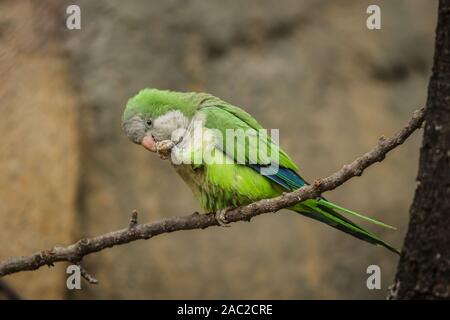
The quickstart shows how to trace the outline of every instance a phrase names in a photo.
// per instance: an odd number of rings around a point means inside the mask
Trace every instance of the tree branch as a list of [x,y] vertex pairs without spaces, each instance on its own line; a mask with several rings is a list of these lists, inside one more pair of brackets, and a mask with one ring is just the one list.
[[[149,223],[137,224],[137,213],[134,212],[128,227],[91,238],[85,238],[65,247],[56,246],[49,250],[42,250],[28,256],[12,257],[0,263],[0,277],[18,272],[37,269],[45,265],[52,266],[55,262],[68,261],[75,261],[80,262],[84,256],[115,246],[124,244],[142,239],[149,239],[160,234],[183,230],[200,229],[219,225],[215,217],[214,213],[202,214],[195,213],[187,216],[167,218]],[[383,160],[388,152],[400,145],[417,129],[421,127],[424,117],[424,109],[416,110],[406,126],[391,138],[381,137],[374,148],[349,164],[343,166],[340,170],[325,178],[317,180],[312,184],[274,198],[261,200],[245,206],[230,210],[225,215],[226,220],[230,222],[247,221],[260,214],[277,211],[308,199],[319,197],[322,193],[336,188],[353,177],[361,175],[366,168],[375,163]]]

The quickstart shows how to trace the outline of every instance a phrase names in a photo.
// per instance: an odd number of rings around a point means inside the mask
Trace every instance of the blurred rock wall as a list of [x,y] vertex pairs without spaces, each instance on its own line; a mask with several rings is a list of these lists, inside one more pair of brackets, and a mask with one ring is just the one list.
[[[28,254],[43,248],[48,248],[57,243],[63,244],[72,241],[75,224],[77,187],[80,173],[79,168],[79,152],[78,99],[73,89],[68,60],[60,30],[62,23],[58,23],[60,11],[56,3],[40,4],[36,1],[0,1],[0,109],[2,113],[0,124],[0,260],[5,259],[10,256]],[[13,275],[6,279],[23,298],[62,298],[65,294],[65,267],[59,264],[55,269],[43,268],[38,272],[27,272]]]
[[[185,91],[207,91],[245,108],[268,128],[280,128],[281,146],[299,163],[303,177],[309,180],[329,174],[373,146],[381,134],[393,134],[408,118],[412,111],[425,103],[427,82],[430,73],[437,3],[424,0],[375,1],[382,8],[382,30],[370,31],[365,27],[366,7],[374,1],[200,1],[71,1],[80,4],[82,15],[82,30],[65,30],[63,22],[65,6],[59,2],[48,1],[41,5],[8,1],[0,3],[0,40],[2,44],[2,73],[1,100],[9,115],[0,123],[3,151],[0,157],[1,197],[1,257],[30,252],[55,242],[66,243],[72,238],[94,235],[126,226],[132,208],[140,211],[140,221],[149,221],[165,216],[189,214],[199,209],[189,190],[176,175],[169,164],[129,142],[121,131],[120,118],[127,99],[145,86]],[[97,287],[84,283],[81,291],[69,292],[64,289],[64,270],[41,270],[8,278],[14,287],[28,297],[114,298],[384,298],[396,267],[397,257],[382,249],[365,244],[320,224],[287,212],[262,216],[249,223],[239,223],[229,227],[175,233],[105,251],[86,258],[86,264],[101,282]],[[414,189],[420,134],[415,134],[407,143],[364,174],[327,195],[331,200],[400,227],[397,232],[371,228],[396,245],[401,246],[408,218],[407,213]],[[369,291],[366,287],[366,267],[376,263],[382,267],[382,290]],[[14,10],[36,11],[41,10],[34,23]],[[14,248],[6,244],[12,237],[22,244]],[[41,292],[46,285],[50,294]]]

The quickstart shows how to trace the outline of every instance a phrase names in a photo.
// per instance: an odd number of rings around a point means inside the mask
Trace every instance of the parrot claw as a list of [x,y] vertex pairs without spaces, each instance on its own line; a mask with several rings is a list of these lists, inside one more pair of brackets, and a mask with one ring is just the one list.
[[226,212],[230,209],[224,209],[217,211],[215,214],[215,218],[219,225],[223,227],[230,227],[229,222],[226,218],[225,216]]
[[169,140],[162,140],[164,141],[157,142],[156,145],[156,152],[160,157],[163,160],[165,160],[169,158],[171,151],[171,150],[175,145],[173,141]]

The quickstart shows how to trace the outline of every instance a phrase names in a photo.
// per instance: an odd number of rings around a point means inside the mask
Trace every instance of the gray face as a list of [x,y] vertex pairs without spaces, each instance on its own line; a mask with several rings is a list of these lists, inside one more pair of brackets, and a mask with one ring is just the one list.
[[123,120],[122,126],[125,133],[129,139],[133,142],[137,144],[141,144],[142,141],[146,134],[149,127],[146,122],[141,116],[137,115],[136,115],[124,121]]
[[187,129],[190,120],[181,112],[176,109],[154,119],[140,115],[135,115],[123,122],[122,126],[128,138],[133,142],[140,145],[145,136],[150,135],[154,138],[155,141],[170,140],[174,131],[181,128]]

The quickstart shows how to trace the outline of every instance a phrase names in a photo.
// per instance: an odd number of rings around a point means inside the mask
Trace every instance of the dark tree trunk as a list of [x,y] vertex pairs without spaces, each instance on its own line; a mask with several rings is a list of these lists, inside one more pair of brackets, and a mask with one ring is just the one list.
[[439,4],[434,61],[432,74],[429,84],[425,120],[425,126],[420,158],[416,193],[410,211],[410,221],[402,252],[394,285],[390,297],[396,299],[450,299],[450,293],[450,0],[441,0]]

